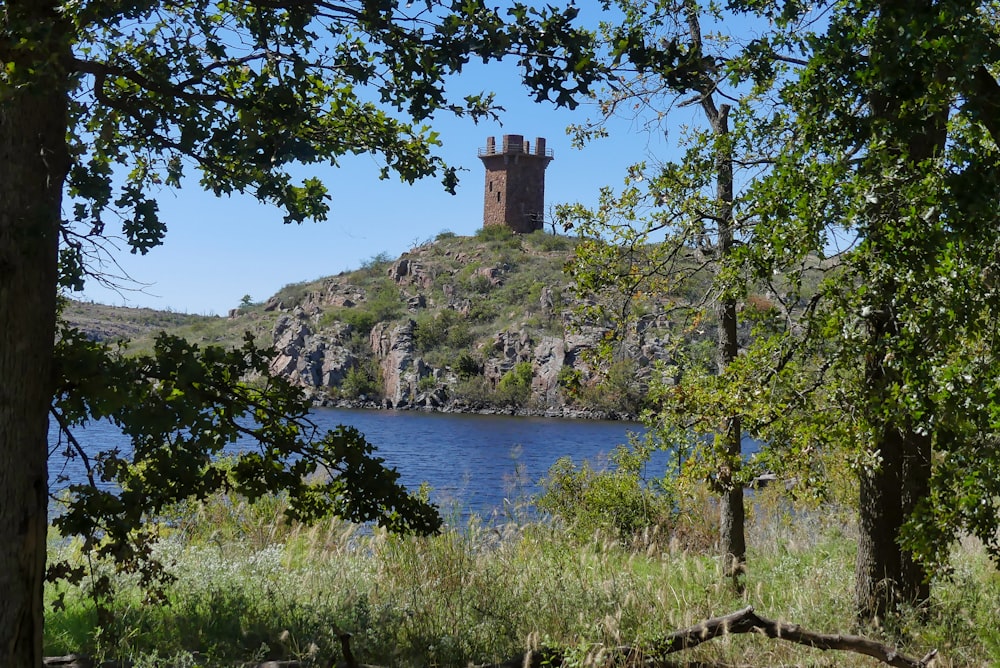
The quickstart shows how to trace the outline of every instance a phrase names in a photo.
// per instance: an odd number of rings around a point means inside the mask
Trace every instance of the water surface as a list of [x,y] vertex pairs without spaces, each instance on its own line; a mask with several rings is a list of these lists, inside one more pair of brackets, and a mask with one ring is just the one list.
[[[415,488],[426,481],[432,488],[431,497],[448,513],[466,514],[471,511],[486,515],[505,510],[505,500],[516,501],[537,492],[537,483],[560,457],[568,456],[578,463],[586,459],[595,462],[604,461],[616,446],[627,442],[629,432],[642,433],[643,425],[626,422],[419,412],[415,411],[378,411],[317,408],[310,416],[322,431],[344,424],[353,426],[363,433],[389,465],[397,468],[405,485]],[[111,424],[96,423],[79,432],[77,437],[89,452],[117,446],[126,452],[130,443]],[[67,461],[56,452],[50,459],[50,479],[56,488],[68,484],[58,482],[58,476],[64,476],[73,482],[85,482],[84,469],[79,459]],[[253,449],[253,443],[245,440],[230,447],[231,451]]]

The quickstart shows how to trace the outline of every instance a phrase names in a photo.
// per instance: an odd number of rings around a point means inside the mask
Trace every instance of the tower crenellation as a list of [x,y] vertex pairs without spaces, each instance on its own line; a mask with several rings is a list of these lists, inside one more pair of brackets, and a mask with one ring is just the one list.
[[544,177],[547,166],[554,158],[552,150],[547,148],[545,138],[536,138],[533,145],[521,135],[507,134],[502,136],[499,152],[495,137],[487,137],[486,148],[480,148],[478,154],[486,169],[486,178],[484,194],[484,227],[495,225],[505,225],[519,233],[528,233],[542,228],[544,219]]

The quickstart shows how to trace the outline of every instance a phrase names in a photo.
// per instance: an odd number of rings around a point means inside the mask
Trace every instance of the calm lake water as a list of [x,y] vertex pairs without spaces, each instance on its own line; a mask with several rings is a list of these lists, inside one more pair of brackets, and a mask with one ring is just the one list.
[[[642,424],[624,422],[391,411],[316,409],[312,417],[322,431],[342,423],[356,427],[377,447],[379,456],[401,473],[403,483],[413,488],[425,481],[432,487],[432,498],[447,513],[466,514],[472,511],[484,515],[503,511],[505,500],[515,500],[537,492],[537,483],[560,457],[569,456],[575,461],[605,462],[608,454],[618,445],[627,442],[629,432],[643,432]],[[109,424],[95,424],[78,434],[79,440],[91,451],[117,446],[127,450],[129,442]],[[75,482],[85,480],[80,460],[65,461],[58,453],[50,457],[50,482],[58,488],[57,476],[62,475]],[[252,442],[235,444],[234,450],[252,448]]]

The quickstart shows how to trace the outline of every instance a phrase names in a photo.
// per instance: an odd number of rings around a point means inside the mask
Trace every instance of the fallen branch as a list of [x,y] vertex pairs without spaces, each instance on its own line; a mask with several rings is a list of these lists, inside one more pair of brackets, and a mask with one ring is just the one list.
[[938,653],[934,649],[921,659],[915,659],[898,653],[894,648],[860,636],[809,632],[796,625],[762,618],[755,613],[752,605],[731,614],[706,620],[697,625],[671,633],[656,645],[657,654],[668,654],[690,648],[719,636],[744,633],[759,633],[771,638],[797,643],[818,649],[848,651],[869,656],[896,668],[927,668]]
[[[755,613],[752,605],[730,614],[705,620],[694,626],[671,633],[648,648],[625,646],[603,650],[595,647],[595,656],[605,658],[603,662],[598,659],[592,665],[635,665],[670,668],[676,665],[662,657],[699,645],[718,637],[735,634],[754,633],[823,650],[847,651],[869,656],[895,668],[929,668],[937,655],[937,650],[932,650],[921,659],[907,657],[889,646],[860,636],[809,632],[796,625],[762,618]],[[565,657],[560,648],[540,647],[499,663],[478,665],[473,668],[536,668],[562,666]],[[379,668],[357,662],[350,648],[351,635],[334,626],[334,630],[341,643],[344,660],[329,664],[334,668]],[[64,657],[50,657],[45,659],[45,668],[93,668],[94,664],[86,657],[71,655]],[[299,668],[302,664],[297,661],[270,661],[260,664],[257,668]],[[711,664],[684,663],[685,666],[711,666]]]
[[[708,619],[694,626],[671,633],[649,648],[622,646],[605,651],[604,655],[609,658],[615,657],[615,664],[668,666],[669,662],[658,658],[693,647],[718,637],[735,634],[754,633],[823,650],[847,651],[869,656],[895,668],[929,668],[938,652],[934,649],[920,659],[909,657],[886,645],[860,636],[809,632],[796,625],[767,619],[757,615],[751,605],[743,609],[724,616]],[[562,657],[559,652],[550,648],[541,648],[536,651],[530,651],[501,663],[481,665],[475,668],[518,668],[522,666],[560,665]]]

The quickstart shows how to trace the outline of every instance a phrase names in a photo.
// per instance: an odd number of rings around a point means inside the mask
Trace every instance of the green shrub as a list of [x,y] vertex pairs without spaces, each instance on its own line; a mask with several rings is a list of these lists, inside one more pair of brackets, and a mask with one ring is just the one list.
[[491,280],[486,276],[482,274],[473,274],[468,281],[468,288],[474,293],[481,295],[488,293],[493,287]]
[[455,362],[454,366],[456,374],[463,379],[481,375],[483,371],[482,365],[468,352],[462,352]]
[[568,250],[569,245],[569,238],[555,234],[548,234],[541,230],[536,230],[525,237],[529,244],[533,247],[546,252],[555,252]]
[[592,409],[638,415],[646,400],[646,390],[636,376],[638,369],[634,360],[622,359],[611,363],[604,375],[598,382],[581,388],[577,395],[581,404]]
[[390,279],[384,279],[369,291],[366,307],[374,314],[377,322],[391,321],[397,319],[403,313],[405,306],[400,291]]
[[472,300],[472,304],[468,316],[469,320],[480,323],[487,324],[494,322],[501,312],[501,305],[491,299],[478,298]]
[[437,234],[434,241],[443,241],[448,239],[452,239],[458,237],[455,233],[449,230],[443,230]]
[[530,397],[533,374],[532,362],[518,362],[514,367],[502,376],[497,386],[496,399],[501,404],[520,406],[526,403]]
[[473,405],[493,405],[496,400],[496,396],[490,384],[484,376],[480,375],[472,375],[461,380],[455,387],[455,396]]
[[370,332],[376,323],[377,319],[374,313],[362,307],[344,307],[326,311],[321,317],[319,321],[319,327],[324,328],[328,327],[336,322],[341,322],[350,326],[357,333],[367,336]]
[[351,326],[355,331],[366,336],[369,334],[378,320],[377,316],[372,312],[364,309],[356,308],[347,308],[342,311],[341,319],[347,324]]
[[463,318],[452,325],[447,332],[446,341],[447,346],[454,349],[461,349],[470,347],[474,342],[475,338],[472,332],[468,321]]
[[433,376],[429,375],[421,378],[418,382],[417,388],[419,392],[423,393],[431,391],[437,387],[438,383],[437,379]]
[[303,281],[303,282],[292,283],[284,286],[275,294],[274,299],[284,303],[286,307],[294,306],[302,303],[313,285],[313,283]]
[[427,352],[446,344],[451,347],[459,348],[471,345],[472,337],[468,324],[460,313],[450,309],[446,309],[433,316],[428,314],[417,318],[414,339],[417,349],[421,352]]
[[488,242],[501,242],[508,243],[513,242],[520,243],[515,234],[510,228],[505,225],[489,225],[477,230],[475,234],[476,239]]
[[674,496],[661,485],[648,485],[641,475],[642,467],[648,460],[648,450],[635,450],[620,445],[611,457],[616,468],[597,471],[586,460],[578,468],[569,457],[562,457],[552,466],[542,484],[543,492],[537,501],[538,508],[562,520],[574,536],[583,541],[590,540],[597,534],[613,537],[624,545],[632,545],[645,548],[654,540],[663,542],[669,538],[669,529],[675,513]]
[[360,271],[369,276],[378,276],[384,274],[392,262],[392,258],[387,252],[383,251],[362,262],[360,267]]
[[374,360],[367,360],[349,369],[340,387],[341,396],[350,399],[357,399],[363,397],[370,399],[380,396],[382,392],[381,374]]
[[578,396],[581,390],[583,383],[583,374],[581,370],[568,366],[561,367],[557,377],[557,383],[567,397],[571,399]]
[[[499,295],[504,304],[528,311],[536,311],[540,306],[541,285],[534,274],[526,272],[519,272],[509,276]],[[538,295],[532,300],[530,296],[535,289]]]

